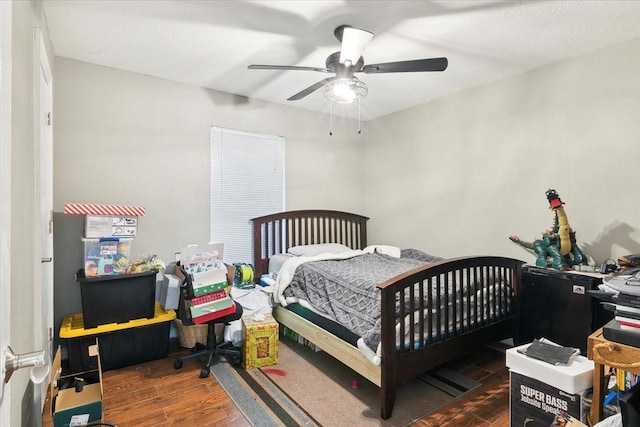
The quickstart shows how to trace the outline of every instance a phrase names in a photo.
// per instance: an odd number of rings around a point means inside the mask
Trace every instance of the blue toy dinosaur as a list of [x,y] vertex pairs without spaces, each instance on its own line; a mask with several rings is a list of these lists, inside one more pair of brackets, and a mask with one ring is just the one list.
[[536,262],[536,266],[541,267],[551,267],[557,270],[568,270],[575,265],[587,265],[587,258],[578,247],[575,238],[575,231],[570,227],[566,213],[563,206],[564,205],[555,189],[548,189],[545,194],[549,203],[549,207],[554,213],[554,218],[552,230],[547,230],[542,233],[542,238],[529,242],[522,241],[518,236],[513,235],[508,238],[525,249],[533,252],[537,255]]

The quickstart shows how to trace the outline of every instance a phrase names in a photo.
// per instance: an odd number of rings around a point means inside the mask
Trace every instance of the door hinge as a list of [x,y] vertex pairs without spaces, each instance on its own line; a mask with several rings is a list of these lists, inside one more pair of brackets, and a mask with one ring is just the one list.
[[52,327],[49,327],[48,330],[48,339],[51,340],[53,339],[53,331]]
[[50,126],[51,126],[52,122],[52,114],[53,113],[49,112],[47,114],[47,125]]

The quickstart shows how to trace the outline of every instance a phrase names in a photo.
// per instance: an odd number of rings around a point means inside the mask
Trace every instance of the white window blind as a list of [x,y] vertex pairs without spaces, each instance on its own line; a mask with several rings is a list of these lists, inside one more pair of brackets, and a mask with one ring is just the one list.
[[252,133],[216,127],[211,127],[210,135],[211,147],[211,217],[210,242],[224,242],[224,259],[225,263],[245,262],[253,264],[253,231],[251,218],[278,212],[284,209],[285,194],[284,155],[284,137]]

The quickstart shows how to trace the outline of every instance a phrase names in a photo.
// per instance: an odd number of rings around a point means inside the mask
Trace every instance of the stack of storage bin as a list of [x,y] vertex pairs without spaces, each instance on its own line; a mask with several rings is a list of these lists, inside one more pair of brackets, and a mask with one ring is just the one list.
[[77,271],[76,280],[80,285],[82,312],[69,315],[64,318],[61,326],[60,337],[66,341],[69,361],[72,370],[92,369],[91,360],[82,356],[88,353],[86,348],[98,340],[102,370],[108,370],[165,357],[168,353],[171,321],[176,318],[175,310],[166,310],[155,300],[157,270],[127,275],[132,237],[136,235],[137,218],[144,214],[144,208],[136,207],[106,205],[66,204],[65,213],[86,215],[84,243],[85,247],[84,268]]

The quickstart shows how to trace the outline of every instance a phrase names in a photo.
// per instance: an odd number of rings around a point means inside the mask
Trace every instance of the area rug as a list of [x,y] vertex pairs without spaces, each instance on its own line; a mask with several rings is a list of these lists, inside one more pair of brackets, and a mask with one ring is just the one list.
[[426,374],[399,387],[392,417],[387,420],[380,420],[380,389],[323,351],[318,352],[284,337],[279,344],[279,365],[250,370],[235,369],[224,363],[212,366],[212,372],[252,425],[257,426],[286,425],[325,426],[347,425],[370,426],[407,426],[481,384],[446,369],[441,369]]

